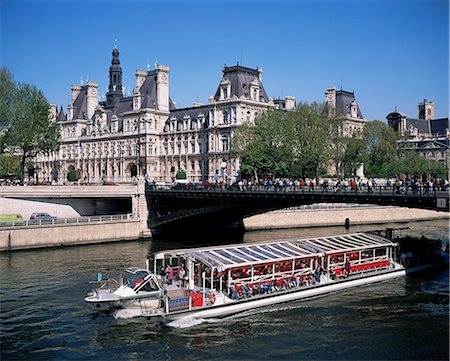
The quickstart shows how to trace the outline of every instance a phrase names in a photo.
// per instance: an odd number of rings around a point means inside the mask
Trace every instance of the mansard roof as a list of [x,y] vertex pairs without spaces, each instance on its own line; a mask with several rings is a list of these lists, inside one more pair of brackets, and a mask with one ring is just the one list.
[[[254,69],[236,65],[237,66],[226,67],[226,65],[223,69],[223,74],[222,81],[229,81],[231,85],[231,90],[230,99],[234,96],[238,98],[250,99],[250,84],[253,82],[260,87],[260,100],[268,103],[269,99],[264,88],[262,82],[259,77],[260,71],[259,69]],[[220,97],[220,85],[215,94],[214,99],[219,101]]]
[[80,91],[78,95],[73,103],[73,119],[87,119],[87,108],[86,101],[87,91],[87,87],[83,86]]
[[64,113],[63,107],[61,105],[60,111],[58,113],[56,118],[57,122],[62,122],[66,120],[67,118],[65,114]]
[[345,91],[341,89],[336,91],[336,115],[340,115],[346,117],[351,118],[351,106],[353,101],[355,101],[357,108],[357,119],[363,119],[363,116],[358,104],[356,103],[354,92]]
[[177,120],[181,120],[188,116],[192,119],[198,119],[201,114],[203,114],[206,120],[207,119],[209,118],[209,112],[207,104],[202,106],[185,108],[182,108],[171,111],[169,119],[176,118]]
[[446,130],[450,129],[450,123],[449,118],[438,118],[440,119],[435,119],[431,121],[431,126],[432,134],[443,134],[447,131]]
[[445,133],[447,129],[450,129],[449,124],[449,118],[442,118],[429,120],[412,118],[406,118],[406,125],[408,129],[411,125],[417,129],[419,133],[426,133],[436,135]]

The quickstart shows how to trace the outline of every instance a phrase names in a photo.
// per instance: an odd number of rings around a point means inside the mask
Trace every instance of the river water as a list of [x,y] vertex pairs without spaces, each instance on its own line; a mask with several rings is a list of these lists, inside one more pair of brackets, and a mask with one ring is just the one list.
[[[140,317],[134,318],[119,318],[110,313],[99,313],[85,304],[82,299],[91,288],[88,282],[96,279],[97,272],[116,274],[130,265],[145,266],[145,259],[149,252],[163,248],[171,248],[170,242],[158,243],[149,240],[64,248],[0,253],[0,288],[1,314],[0,318],[1,360],[60,360],[64,359],[87,360],[151,360],[238,360],[310,359],[331,360],[449,360],[449,272],[446,270],[425,276],[404,278],[347,290],[308,300],[274,306],[238,315],[222,320],[215,320],[194,324],[173,324],[169,326]],[[344,227],[251,232],[244,235],[243,242],[345,233]],[[422,234],[449,242],[449,221],[439,220],[390,226],[411,227],[400,232],[417,235]],[[368,230],[381,227],[351,227],[351,232]]]

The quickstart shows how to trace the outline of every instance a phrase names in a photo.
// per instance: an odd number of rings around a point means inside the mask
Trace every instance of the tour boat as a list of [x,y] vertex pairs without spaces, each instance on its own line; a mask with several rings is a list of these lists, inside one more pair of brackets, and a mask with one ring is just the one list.
[[375,234],[362,233],[334,236],[281,240],[277,241],[158,251],[152,254],[148,260],[146,269],[132,267],[127,270],[128,278],[120,281],[118,286],[115,290],[111,288],[109,280],[105,281],[98,277],[99,286],[85,298],[86,302],[97,304],[108,304],[122,308],[139,310],[140,314],[149,317],[162,317],[170,320],[188,317],[200,319],[213,317],[217,318],[265,306],[303,299],[352,287],[360,286],[405,276],[405,269],[397,260],[397,243]]

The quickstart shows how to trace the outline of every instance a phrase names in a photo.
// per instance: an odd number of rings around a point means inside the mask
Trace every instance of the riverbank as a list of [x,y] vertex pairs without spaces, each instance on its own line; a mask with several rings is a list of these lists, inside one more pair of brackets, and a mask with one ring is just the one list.
[[279,210],[249,217],[244,219],[244,224],[246,231],[291,228],[344,226],[347,218],[350,225],[397,223],[441,219],[449,219],[449,213],[427,210],[399,207],[358,207],[356,208],[309,209],[307,210],[294,209],[296,210]]

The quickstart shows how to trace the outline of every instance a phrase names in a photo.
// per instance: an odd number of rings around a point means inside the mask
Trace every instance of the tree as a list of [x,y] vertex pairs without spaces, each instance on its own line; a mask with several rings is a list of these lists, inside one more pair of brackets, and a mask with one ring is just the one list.
[[18,156],[10,154],[3,154],[5,155],[0,155],[0,178],[8,177],[12,176],[16,176],[20,174],[20,159]]
[[17,86],[16,91],[16,95],[13,102],[9,103],[6,111],[11,117],[9,123],[11,124],[5,133],[2,141],[4,147],[20,149],[21,157],[20,167],[21,171],[21,177],[23,178],[26,160],[35,158],[39,154],[45,154],[59,149],[60,143],[60,132],[59,125],[53,120],[49,111],[49,105],[41,90],[32,85],[22,83]]
[[366,163],[368,158],[367,149],[365,141],[357,136],[348,139],[347,141],[345,150],[343,158],[344,166],[344,173],[345,177],[351,176],[355,175],[356,171],[361,163]]
[[295,141],[295,135],[292,120],[285,112],[277,110],[272,110],[261,114],[255,120],[255,124],[247,122],[239,126],[236,131],[232,140],[231,149],[232,155],[240,157],[241,161],[240,171],[243,176],[253,176],[257,178],[265,175],[269,175],[275,177],[285,177],[290,175],[293,157],[293,145]]
[[6,68],[2,67],[0,70],[0,130],[7,127],[11,125],[13,117],[12,113],[14,100],[16,96],[17,88],[16,84],[10,71]]
[[367,154],[366,175],[369,177],[387,177],[392,174],[392,162],[396,159],[397,149],[397,136],[393,129],[386,124],[378,120],[374,120],[366,124],[363,130],[363,138],[365,142]]
[[314,102],[310,104],[301,102],[298,106],[295,112],[289,112],[289,116],[293,119],[295,130],[295,143],[293,151],[295,162],[300,169],[303,177],[309,174],[313,174],[318,179],[320,166],[328,163],[331,156],[331,148],[330,139],[332,129],[327,109],[325,105]]

